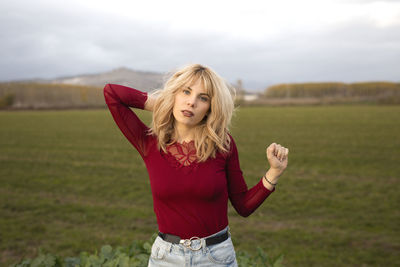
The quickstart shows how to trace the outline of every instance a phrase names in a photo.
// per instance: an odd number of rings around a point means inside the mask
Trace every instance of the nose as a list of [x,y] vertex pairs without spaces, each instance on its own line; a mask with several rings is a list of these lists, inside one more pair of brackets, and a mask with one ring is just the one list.
[[196,98],[191,96],[187,98],[187,102],[188,106],[193,107],[194,107],[196,102]]

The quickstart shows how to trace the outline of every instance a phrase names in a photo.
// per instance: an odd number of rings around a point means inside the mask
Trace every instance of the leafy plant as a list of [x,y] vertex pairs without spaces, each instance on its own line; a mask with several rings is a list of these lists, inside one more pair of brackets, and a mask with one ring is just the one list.
[[281,254],[274,258],[268,257],[267,253],[259,247],[257,247],[257,252],[256,256],[252,257],[246,252],[244,251],[238,251],[236,254],[237,259],[239,267],[284,267],[283,262],[284,256],[285,255]]
[[[151,247],[157,235],[155,233],[149,240],[144,242],[135,240],[131,245],[127,247],[119,246],[114,249],[109,245],[105,245],[101,247],[100,252],[95,251],[94,255],[87,252],[81,252],[78,257],[69,257],[63,258],[59,256],[46,253],[40,248],[39,251],[39,255],[33,259],[24,259],[19,262],[12,265],[9,267],[136,267],[147,266],[149,257],[151,253]],[[280,255],[273,259],[268,257],[266,253],[261,248],[257,247],[257,254],[255,257],[251,257],[247,252],[239,251],[237,253],[237,258],[239,266],[244,267],[282,267],[283,255]]]

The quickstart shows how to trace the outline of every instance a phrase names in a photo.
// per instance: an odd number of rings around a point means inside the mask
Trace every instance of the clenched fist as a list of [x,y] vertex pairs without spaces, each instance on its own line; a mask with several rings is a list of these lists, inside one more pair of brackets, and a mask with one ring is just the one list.
[[286,148],[280,145],[281,144],[272,143],[266,150],[266,154],[271,168],[277,171],[277,173],[282,174],[285,169],[286,169],[288,162],[288,156],[289,150]]

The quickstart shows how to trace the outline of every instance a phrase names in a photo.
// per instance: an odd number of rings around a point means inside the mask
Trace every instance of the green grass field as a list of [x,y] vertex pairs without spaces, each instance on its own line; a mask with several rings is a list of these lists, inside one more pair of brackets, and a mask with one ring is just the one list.
[[[241,165],[248,185],[253,186],[267,170],[265,147],[274,141],[290,148],[289,165],[276,190],[256,212],[247,218],[241,218],[230,206],[229,217],[235,248],[251,252],[258,245],[273,256],[285,253],[285,266],[400,266],[400,163],[400,106],[319,106],[315,107],[252,107],[239,109],[234,117],[231,131],[238,146]],[[23,257],[35,257],[39,247],[59,256],[76,256],[81,251],[94,251],[104,245],[129,245],[134,239],[147,240],[157,230],[147,172],[139,155],[118,129],[108,110],[68,111],[0,111],[0,266],[17,262]],[[142,110],[139,115],[148,123],[151,116]]]

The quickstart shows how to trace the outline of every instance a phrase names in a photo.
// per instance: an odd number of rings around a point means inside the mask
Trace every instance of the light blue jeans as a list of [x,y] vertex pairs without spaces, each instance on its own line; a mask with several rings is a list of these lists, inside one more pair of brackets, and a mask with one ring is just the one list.
[[[177,267],[204,266],[202,267],[211,266],[222,266],[237,267],[236,256],[230,235],[229,235],[228,239],[218,244],[209,246],[205,246],[205,238],[193,240],[192,241],[191,247],[195,249],[199,248],[201,249],[195,251],[181,244],[173,244],[164,240],[158,235],[152,246],[152,251],[149,260],[148,267],[170,267],[174,266]],[[208,237],[221,234],[229,230],[228,225],[226,228]]]

